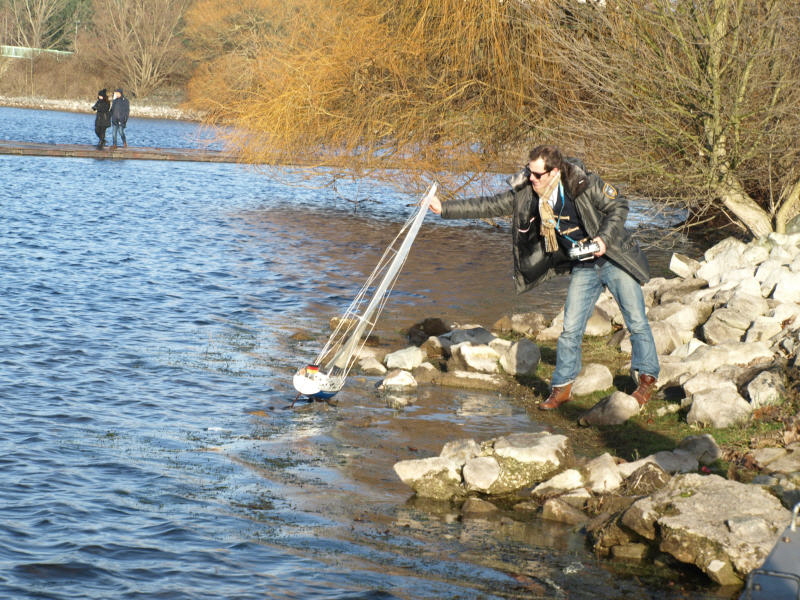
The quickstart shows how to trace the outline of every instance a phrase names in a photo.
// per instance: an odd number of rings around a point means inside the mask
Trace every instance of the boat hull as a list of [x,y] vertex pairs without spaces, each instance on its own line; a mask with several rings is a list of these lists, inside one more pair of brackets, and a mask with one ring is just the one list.
[[338,379],[334,379],[319,371],[315,365],[310,365],[299,369],[293,378],[293,384],[298,393],[303,396],[310,398],[327,400],[335,396],[342,387],[343,382]]

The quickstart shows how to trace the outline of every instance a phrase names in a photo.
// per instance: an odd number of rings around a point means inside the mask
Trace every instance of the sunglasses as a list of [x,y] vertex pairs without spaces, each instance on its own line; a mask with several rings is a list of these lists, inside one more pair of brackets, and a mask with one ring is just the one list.
[[532,175],[536,180],[541,179],[545,175],[551,172],[552,168],[540,173],[529,170],[531,169],[526,165],[524,169],[525,176],[528,180]]

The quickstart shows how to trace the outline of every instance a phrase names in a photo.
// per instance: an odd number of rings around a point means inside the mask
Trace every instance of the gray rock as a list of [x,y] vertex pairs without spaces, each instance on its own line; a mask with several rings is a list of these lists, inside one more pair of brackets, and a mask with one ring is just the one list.
[[545,317],[541,313],[530,312],[526,313],[513,314],[511,317],[511,331],[523,335],[533,337],[540,331],[546,328],[547,324]]
[[613,386],[613,376],[610,370],[604,365],[596,363],[589,363],[584,366],[575,381],[572,390],[574,395],[587,395],[599,391],[607,390]]
[[486,515],[498,512],[498,507],[489,501],[474,497],[469,497],[464,502],[461,508],[462,513],[465,517]]
[[492,390],[502,391],[507,389],[509,385],[507,378],[498,374],[491,374],[457,370],[439,374],[438,380],[440,385],[465,389]]
[[629,543],[615,546],[611,548],[611,557],[616,560],[641,561],[646,558],[649,552],[649,546],[641,543]]
[[371,356],[360,358],[358,363],[360,371],[368,375],[383,375],[388,372],[385,366],[376,358]]
[[785,246],[785,244],[781,243],[772,248],[770,252],[770,259],[779,261],[782,264],[788,266],[793,260],[796,255],[797,254]]
[[395,369],[388,372],[383,381],[379,386],[379,390],[387,390],[410,389],[417,387],[417,383],[413,376],[410,372],[399,369]]
[[700,464],[709,465],[722,458],[722,452],[715,439],[708,433],[699,435],[689,436],[685,438],[678,444],[677,449],[684,450],[690,453]]
[[451,348],[452,360],[457,362],[458,365],[462,365],[469,371],[474,371],[484,373],[500,373],[500,368],[499,361],[501,356],[490,345],[474,345],[470,342],[464,342],[453,345]]
[[[756,486],[739,483],[714,475],[685,474],[674,477],[667,486],[650,496],[637,501],[622,515],[621,522],[640,535],[657,543],[661,551],[668,553],[680,561],[697,566],[719,585],[738,585],[748,573],[761,564],[789,520],[789,514],[772,495]],[[725,506],[725,516],[721,518],[720,508]]]
[[666,305],[669,309],[669,314],[663,318],[659,318],[659,307],[652,307],[648,313],[649,318],[656,320],[662,320],[672,325],[677,331],[693,331],[699,326],[704,324],[714,309],[714,305],[709,302],[697,302],[690,305],[674,302],[674,306],[670,305]]
[[403,483],[411,487],[418,496],[443,500],[447,500],[464,495],[465,491],[461,483],[462,479],[459,467],[453,460],[438,457],[433,457],[422,459],[406,460],[395,463],[394,470]]
[[662,357],[658,384],[660,387],[677,384],[692,375],[702,372],[712,372],[723,366],[747,366],[770,365],[773,359],[773,354],[769,347],[762,342],[758,342],[750,344],[732,342],[714,346],[706,345],[698,348],[687,357],[680,357],[673,355]]
[[673,474],[678,473],[687,473],[697,471],[698,467],[698,460],[693,453],[688,450],[676,448],[675,450],[669,451],[661,451],[652,455],[655,464],[659,465],[665,472]]
[[766,447],[752,450],[751,454],[759,468],[770,471],[769,465],[773,462],[788,455],[789,452],[785,449],[780,447]]
[[723,388],[727,388],[734,392],[738,391],[734,382],[718,374],[703,372],[687,377],[681,384],[684,392],[687,397],[708,390],[719,390]]
[[531,486],[548,478],[565,468],[572,459],[572,450],[567,437],[562,435],[556,435],[545,432],[536,433],[518,433],[499,438],[493,442],[493,454],[504,471],[488,492],[494,494],[505,493]]
[[411,372],[418,385],[437,383],[441,373],[436,367],[429,362],[425,361]]
[[737,290],[727,302],[727,308],[737,311],[746,317],[746,320],[751,321],[757,316],[765,315],[769,310],[769,303],[761,296],[747,293]]
[[755,377],[747,386],[747,391],[752,407],[756,408],[767,405],[776,405],[780,404],[785,400],[787,393],[786,388],[783,381],[783,377],[776,373],[769,371],[764,371]]
[[691,407],[687,416],[687,422],[691,425],[709,426],[717,428],[723,428],[745,423],[750,419],[753,407],[735,391],[724,388],[717,390],[706,390],[693,394],[691,398]]
[[577,508],[559,498],[551,498],[544,503],[542,513],[542,518],[552,521],[573,525],[577,525],[586,522],[588,519],[587,515]]
[[452,330],[448,333],[441,336],[449,339],[452,345],[459,344],[465,342],[469,342],[477,345],[488,344],[496,337],[488,330],[480,326],[472,326]]
[[576,508],[583,510],[589,500],[593,497],[591,493],[584,488],[579,488],[565,493],[558,498]]
[[624,325],[624,319],[620,309],[616,301],[608,290],[605,290],[598,299],[595,305],[596,314],[602,316],[614,325],[620,326]]
[[699,262],[684,255],[677,253],[673,253],[669,265],[669,269],[678,276],[684,278],[692,278],[700,266]]
[[705,251],[704,256],[705,261],[710,262],[726,255],[730,255],[736,258],[744,254],[744,253],[747,248],[747,244],[733,237],[728,237]]
[[411,346],[406,348],[390,353],[385,356],[384,363],[388,369],[402,369],[410,371],[421,364],[427,357],[424,351],[416,346]]
[[747,247],[743,242],[732,238],[728,238],[705,252],[705,262],[700,266],[696,272],[696,277],[708,281],[710,287],[714,287],[720,284],[724,276],[728,277],[742,266],[742,256]]
[[463,465],[470,459],[481,455],[481,446],[475,440],[469,439],[461,439],[448,442],[443,446],[439,457],[451,460],[456,463]]
[[781,322],[773,317],[765,316],[757,316],[746,333],[744,341],[749,343],[756,342],[767,342],[772,338],[777,335],[783,330]]
[[[755,271],[754,267],[750,266],[740,266],[737,268],[732,268],[727,270],[723,270],[719,275],[717,284],[728,289],[734,289],[744,282],[752,279]],[[709,285],[711,285],[712,281],[709,281]]]
[[608,335],[613,332],[613,326],[608,316],[602,311],[596,308],[586,324],[585,335],[598,337]]
[[770,297],[778,282],[791,273],[788,268],[784,267],[783,263],[778,260],[771,259],[762,263],[756,270],[754,277],[756,281],[760,284],[761,295],[764,297]]
[[728,342],[740,342],[744,336],[746,330],[750,327],[751,321],[750,317],[734,309],[726,308],[721,308],[713,312],[702,328],[704,340],[709,344],[716,345]]
[[500,360],[500,364],[504,371],[511,375],[531,375],[535,372],[541,359],[541,352],[539,346],[525,338],[512,344],[508,351],[502,354]]
[[584,489],[583,476],[579,470],[575,469],[566,469],[553,477],[536,485],[532,490],[531,495],[536,498],[543,499],[554,496],[560,496],[568,492],[579,489]]
[[769,248],[758,241],[754,243],[749,244],[743,253],[742,258],[744,262],[750,265],[755,266],[759,265],[769,258]]
[[787,302],[800,303],[800,278],[796,273],[792,273],[789,269],[786,269],[787,276],[780,279],[777,283],[772,293],[772,298],[780,302]]
[[431,336],[419,346],[429,360],[436,360],[446,358],[446,353],[449,357],[449,352],[445,353],[445,348],[440,338],[436,336]]
[[462,469],[462,474],[467,491],[476,491],[488,494],[501,476],[502,470],[496,458],[492,456],[480,456],[467,460]]
[[690,355],[699,348],[708,345],[696,338],[691,338],[681,346],[677,347],[674,351],[670,353],[670,356],[677,359],[684,359]]
[[581,426],[600,425],[614,425],[623,423],[635,415],[639,413],[640,409],[639,405],[635,398],[620,391],[616,391],[609,396],[601,400],[591,408],[579,417],[578,422]]
[[589,491],[600,494],[616,491],[620,486],[622,482],[622,477],[616,463],[609,453],[605,453],[591,460],[584,466],[583,470],[585,486]]
[[536,335],[536,341],[542,342],[549,341],[554,341],[558,339],[563,329],[564,310],[563,307],[553,319],[548,327],[539,331]]
[[[800,473],[800,444],[794,444],[788,448],[784,454],[767,463],[766,470],[771,473],[796,474]],[[800,484],[800,480],[798,480],[794,487]]]
[[684,449],[679,450],[678,449],[671,451],[662,451],[635,461],[618,465],[618,468],[623,478],[628,478],[639,469],[650,463],[656,465],[666,472],[672,474],[697,471],[698,466],[698,461],[692,453]]
[[500,338],[496,338],[490,342],[488,346],[497,352],[501,356],[506,353],[510,350],[514,343],[509,340]]
[[[693,336],[692,331],[688,330],[680,333],[672,324],[664,321],[651,322],[651,330],[656,346],[656,350],[659,355],[666,355],[671,353],[678,347],[692,339]],[[631,353],[630,343],[628,335],[628,346],[627,353]]]

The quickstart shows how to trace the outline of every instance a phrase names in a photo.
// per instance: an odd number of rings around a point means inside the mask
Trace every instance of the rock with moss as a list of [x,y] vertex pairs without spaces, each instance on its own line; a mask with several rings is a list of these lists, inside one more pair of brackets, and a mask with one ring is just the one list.
[[670,554],[679,561],[695,565],[719,585],[740,585],[747,574],[762,563],[789,522],[790,514],[774,496],[759,487],[728,480],[716,475],[683,474],[673,477],[667,485],[653,494],[637,501],[621,515],[620,522],[624,527],[655,543],[661,551]]
[[395,464],[394,469],[401,480],[419,496],[444,500],[465,496],[471,493],[479,493],[487,495],[505,495],[525,488],[529,488],[566,468],[573,459],[572,449],[566,436],[541,432],[514,434],[486,441],[480,444],[471,440],[462,440],[447,443],[438,457],[401,461]]

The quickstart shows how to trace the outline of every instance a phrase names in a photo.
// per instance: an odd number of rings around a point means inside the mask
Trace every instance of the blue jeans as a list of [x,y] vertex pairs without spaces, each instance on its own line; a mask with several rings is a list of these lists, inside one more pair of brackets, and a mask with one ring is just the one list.
[[113,138],[113,145],[117,146],[118,133],[121,136],[122,144],[126,144],[126,140],[125,131],[126,124],[122,123],[116,123],[118,124],[113,124],[112,128],[113,130],[112,134]]
[[552,377],[552,386],[565,385],[575,380],[581,369],[581,345],[587,323],[594,311],[594,306],[604,287],[608,288],[619,306],[631,337],[632,351],[631,368],[641,374],[651,375],[657,378],[660,370],[656,348],[648,320],[641,286],[634,278],[609,260],[605,260],[601,266],[594,264],[573,267],[566,300],[563,329],[557,343],[556,368]]

